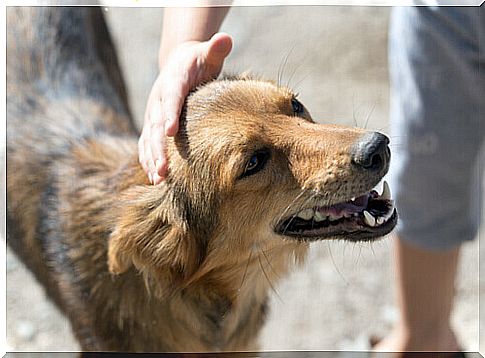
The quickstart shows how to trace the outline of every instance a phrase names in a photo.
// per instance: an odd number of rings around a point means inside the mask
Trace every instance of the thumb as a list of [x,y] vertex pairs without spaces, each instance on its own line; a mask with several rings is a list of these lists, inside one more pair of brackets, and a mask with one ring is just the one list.
[[232,38],[228,34],[222,33],[217,33],[206,43],[205,54],[206,63],[213,66],[220,67],[225,59],[231,51],[233,43]]

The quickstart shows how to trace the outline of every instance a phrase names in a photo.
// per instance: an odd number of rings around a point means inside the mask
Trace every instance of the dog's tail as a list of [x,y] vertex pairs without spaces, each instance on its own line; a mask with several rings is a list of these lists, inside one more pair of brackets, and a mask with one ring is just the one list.
[[[7,96],[8,122],[23,121],[32,121],[41,116],[37,115],[42,106],[41,102],[48,102],[58,107],[64,103],[76,117],[82,117],[79,130],[83,128],[82,122],[91,122],[87,127],[96,127],[103,126],[103,119],[87,115],[83,104],[85,100],[110,109],[123,118],[119,126],[129,131],[135,128],[130,116],[125,87],[113,45],[101,9],[96,7],[83,8],[79,7],[12,7],[7,9]],[[57,120],[70,122],[65,115]],[[31,126],[44,124],[31,122]],[[30,112],[32,118],[24,118]],[[74,102],[80,103],[77,107],[73,106]],[[99,123],[92,123],[93,119]]]

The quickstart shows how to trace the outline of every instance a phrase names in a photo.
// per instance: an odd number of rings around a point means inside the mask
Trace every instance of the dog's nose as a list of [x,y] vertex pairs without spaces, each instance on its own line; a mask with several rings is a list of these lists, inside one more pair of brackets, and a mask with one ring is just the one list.
[[351,150],[352,159],[352,163],[366,170],[379,171],[388,166],[390,158],[389,140],[387,136],[377,132],[372,132],[367,134],[366,134],[358,140],[358,142],[354,144]]

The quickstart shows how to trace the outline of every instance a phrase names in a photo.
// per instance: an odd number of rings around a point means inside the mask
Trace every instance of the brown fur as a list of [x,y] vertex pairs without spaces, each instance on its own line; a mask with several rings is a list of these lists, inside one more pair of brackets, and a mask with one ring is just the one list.
[[[15,75],[15,61],[19,61],[19,50],[9,50],[7,180],[7,197],[9,228],[9,243],[33,271],[71,321],[74,331],[84,350],[151,351],[205,351],[257,349],[257,335],[264,321],[268,291],[295,262],[303,262],[309,243],[289,239],[275,233],[273,228],[282,216],[314,202],[333,204],[365,191],[377,184],[383,174],[359,171],[351,163],[350,149],[365,131],[338,126],[314,124],[307,111],[300,117],[293,115],[291,101],[294,96],[290,90],[268,82],[246,78],[229,78],[205,84],[188,98],[178,135],[168,143],[169,175],[160,186],[151,186],[137,160],[136,133],[130,120],[120,91],[109,90],[120,87],[109,78],[122,78],[117,74],[100,78],[107,89],[100,92],[111,94],[101,98],[74,89],[63,97],[64,79],[56,82],[61,91],[44,94],[41,84],[53,87],[52,76],[41,75],[32,82]],[[263,147],[271,150],[271,159],[262,171],[246,178],[239,178],[253,152]],[[9,9],[9,28],[19,22],[19,13],[35,25],[37,13]],[[69,68],[78,75],[67,78],[71,82],[91,71],[78,65]],[[56,9],[44,10],[42,14],[57,18]],[[80,18],[89,17],[92,10],[79,10]],[[32,40],[30,52],[43,45]],[[78,16],[69,9],[70,13],[57,17]],[[99,77],[106,71],[100,66]]]

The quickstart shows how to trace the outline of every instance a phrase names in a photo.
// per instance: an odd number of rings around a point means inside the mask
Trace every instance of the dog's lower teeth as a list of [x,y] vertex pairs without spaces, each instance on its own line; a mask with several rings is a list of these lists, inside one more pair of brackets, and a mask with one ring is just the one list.
[[367,211],[363,211],[365,223],[369,226],[372,227],[374,227],[376,223],[376,219]]
[[318,211],[315,211],[315,213],[313,217],[316,222],[320,222],[325,220],[326,218],[326,216],[322,215],[323,214]]
[[311,209],[304,209],[306,210],[302,210],[297,216],[303,219],[304,220],[308,220],[312,219],[314,215],[314,211]]
[[[360,212],[349,212],[342,210],[340,216],[336,216],[326,212],[322,212],[318,207],[301,210],[296,216],[305,221],[312,221],[312,229],[315,222],[321,226],[330,224],[322,224],[322,222],[330,222],[330,223],[345,219],[346,220],[359,217],[363,214],[364,224],[370,227],[376,227],[385,224],[392,216],[394,212],[394,203],[390,196],[391,195],[389,187],[386,181],[384,180],[382,193],[380,197],[376,191],[374,195],[379,198],[376,200],[382,199],[387,200],[387,209],[385,213],[381,212],[375,208],[371,209],[380,212],[374,216],[367,209]],[[355,198],[350,199],[355,201]]]

